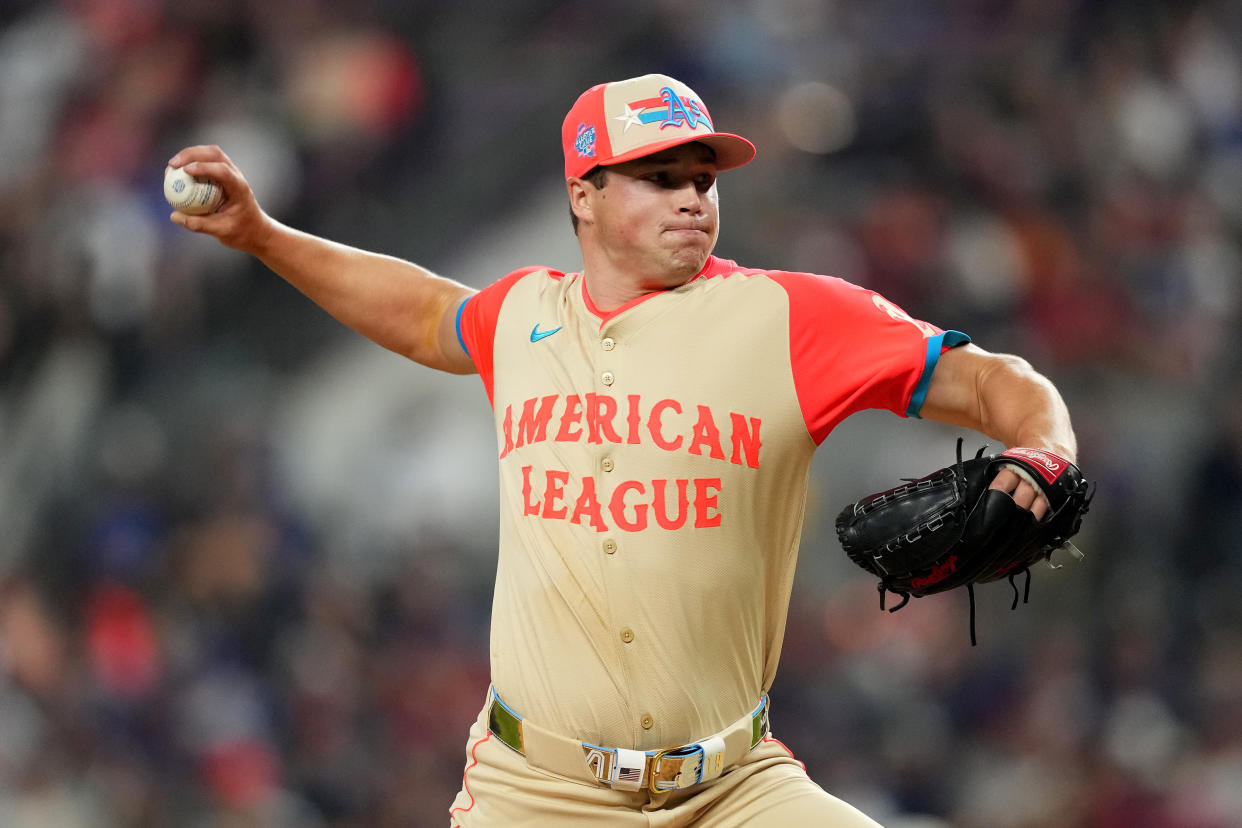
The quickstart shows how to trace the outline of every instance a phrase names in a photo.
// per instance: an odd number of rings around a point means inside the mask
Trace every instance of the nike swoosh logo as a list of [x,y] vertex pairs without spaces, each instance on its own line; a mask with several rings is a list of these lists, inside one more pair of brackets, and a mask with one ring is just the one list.
[[561,330],[563,326],[559,326],[553,329],[540,332],[538,322],[531,331],[530,338],[531,343],[537,342],[554,334]]

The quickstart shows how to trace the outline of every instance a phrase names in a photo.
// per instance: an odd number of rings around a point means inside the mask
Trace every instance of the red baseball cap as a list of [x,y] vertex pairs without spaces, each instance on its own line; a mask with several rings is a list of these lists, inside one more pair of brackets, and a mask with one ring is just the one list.
[[640,77],[596,85],[582,94],[567,114],[562,127],[562,136],[566,178],[582,176],[598,165],[612,165],[649,155],[667,148],[699,140],[714,149],[718,169],[725,170],[742,166],[752,160],[756,151],[752,143],[739,135],[715,131],[708,110],[696,93],[683,83],[665,75],[649,74]]

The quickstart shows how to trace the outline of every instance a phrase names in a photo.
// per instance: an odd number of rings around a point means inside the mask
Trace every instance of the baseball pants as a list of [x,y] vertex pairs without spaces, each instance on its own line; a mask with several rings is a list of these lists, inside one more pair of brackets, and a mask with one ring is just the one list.
[[787,828],[791,826],[821,826],[825,828],[879,828],[878,824],[850,805],[828,794],[808,777],[804,768],[781,742],[766,736],[737,767],[714,780],[684,790],[655,794],[648,791],[628,792],[577,780],[535,767],[488,731],[485,710],[470,729],[463,786],[450,808],[450,828],[517,828],[528,825],[543,828],[580,828],[585,825],[624,828],[742,828]]

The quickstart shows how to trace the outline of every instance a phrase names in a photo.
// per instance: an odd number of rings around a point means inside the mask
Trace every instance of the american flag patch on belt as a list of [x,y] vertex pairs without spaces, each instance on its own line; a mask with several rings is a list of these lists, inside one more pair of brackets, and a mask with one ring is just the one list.
[[614,789],[625,791],[636,791],[640,790],[645,773],[648,758],[644,751],[621,748],[616,748],[615,753],[616,761],[614,775],[611,783]]
[[618,770],[618,781],[625,781],[637,783],[641,781],[643,771],[643,767],[627,767],[621,766]]

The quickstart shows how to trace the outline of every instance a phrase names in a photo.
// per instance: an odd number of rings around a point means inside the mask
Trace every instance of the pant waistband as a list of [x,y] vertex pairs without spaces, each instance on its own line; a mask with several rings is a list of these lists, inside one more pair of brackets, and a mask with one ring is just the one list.
[[655,793],[684,789],[718,777],[739,763],[752,748],[760,742],[769,729],[769,701],[766,693],[753,711],[716,734],[694,743],[652,751],[602,747],[560,736],[526,721],[500,699],[493,688],[489,695],[487,718],[489,731],[534,766],[572,778],[600,783],[618,790],[637,791],[645,788]]

